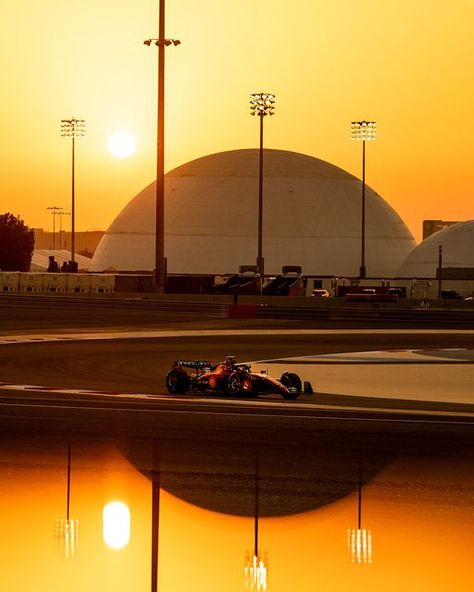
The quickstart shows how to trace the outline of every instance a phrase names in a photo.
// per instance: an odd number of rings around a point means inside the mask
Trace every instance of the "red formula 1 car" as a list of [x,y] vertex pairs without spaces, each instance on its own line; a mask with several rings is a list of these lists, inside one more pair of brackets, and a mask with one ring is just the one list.
[[[175,361],[166,378],[166,386],[169,393],[174,394],[184,394],[188,392],[226,394],[232,396],[247,394],[254,395],[276,393],[286,399],[293,400],[298,398],[302,392],[306,394],[314,394],[310,382],[302,382],[297,373],[285,372],[278,380],[269,376],[263,371],[258,373],[251,371],[251,367],[247,364],[236,364],[234,356],[227,356],[224,360],[216,365],[209,361],[197,360],[193,361],[181,360]],[[185,369],[191,369],[190,373]]]

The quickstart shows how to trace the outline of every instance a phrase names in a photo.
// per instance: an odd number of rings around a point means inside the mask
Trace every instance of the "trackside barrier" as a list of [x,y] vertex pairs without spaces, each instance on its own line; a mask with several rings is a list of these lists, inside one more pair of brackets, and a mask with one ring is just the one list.
[[71,293],[83,294],[87,294],[91,293],[92,289],[92,280],[90,275],[86,274],[68,274],[68,292]]
[[311,320],[328,320],[330,317],[330,309],[328,308],[292,307],[288,306],[283,307],[264,306],[257,308],[256,316],[260,318],[277,318]]
[[90,282],[90,292],[96,294],[102,293],[103,294],[111,294],[115,292],[115,276],[111,274],[89,274]]
[[0,291],[5,292],[15,292],[19,290],[19,272],[0,272]]
[[20,272],[19,288],[20,292],[26,292],[41,293],[45,291],[45,280],[44,276],[47,274],[39,273]]
[[474,325],[474,310],[426,309],[369,308],[327,308],[323,309],[303,308],[277,307],[264,306],[257,309],[257,318],[269,318],[315,320],[367,322],[372,321],[376,322],[381,321],[398,323],[409,322],[422,322],[426,323],[433,322],[444,322],[449,323],[455,322],[468,325]]
[[43,291],[50,293],[60,293],[67,292],[68,288],[68,274],[60,273],[46,273],[43,278]]
[[257,315],[257,310],[260,306],[256,304],[231,304],[229,307],[229,318],[255,318]]
[[[190,300],[176,300],[160,299],[158,300],[142,301],[136,302],[135,306],[143,310],[144,306],[148,309],[152,309],[158,311],[165,311],[174,314],[188,314],[207,317],[229,318],[229,305],[217,302],[202,302]],[[130,302],[126,305],[130,308]]]

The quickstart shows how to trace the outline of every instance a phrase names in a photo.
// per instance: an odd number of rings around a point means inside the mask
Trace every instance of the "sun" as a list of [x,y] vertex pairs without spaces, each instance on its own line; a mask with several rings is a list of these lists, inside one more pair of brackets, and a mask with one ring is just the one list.
[[135,139],[129,132],[125,131],[117,131],[111,135],[108,141],[108,148],[112,155],[118,158],[125,158],[131,155],[135,152],[136,148],[136,143]]

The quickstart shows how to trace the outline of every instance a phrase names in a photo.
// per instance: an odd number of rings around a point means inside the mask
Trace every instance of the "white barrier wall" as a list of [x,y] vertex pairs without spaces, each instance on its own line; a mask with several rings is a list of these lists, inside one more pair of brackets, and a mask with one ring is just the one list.
[[91,281],[90,285],[90,289],[92,293],[101,293],[110,294],[115,291],[115,276],[111,274],[90,274],[89,276]]
[[88,274],[81,274],[66,274],[68,277],[68,292],[71,293],[83,294],[87,294],[91,293],[92,289],[92,277]]
[[68,274],[60,273],[48,273],[44,274],[43,281],[43,288],[45,292],[56,293],[60,293],[67,292],[68,288]]
[[19,278],[20,272],[0,272],[0,292],[17,292],[19,289]]
[[19,291],[24,292],[45,292],[44,281],[44,276],[48,274],[38,273],[20,272]]
[[43,293],[66,293],[89,294],[112,294],[115,290],[115,276],[111,274],[95,274],[79,273],[75,274],[65,273],[42,273],[0,272],[0,291]]

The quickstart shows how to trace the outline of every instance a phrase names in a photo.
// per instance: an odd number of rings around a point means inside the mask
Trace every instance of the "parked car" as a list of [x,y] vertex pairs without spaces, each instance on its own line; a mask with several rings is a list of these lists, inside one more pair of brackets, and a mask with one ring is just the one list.
[[325,289],[313,289],[311,293],[311,296],[314,297],[319,297],[328,298],[330,297],[330,293]]
[[404,296],[403,291],[401,288],[390,287],[387,292],[388,295],[397,296],[398,298],[402,298]]
[[441,298],[444,299],[460,299],[464,298],[456,291],[451,289],[444,289],[446,290],[441,290]]

